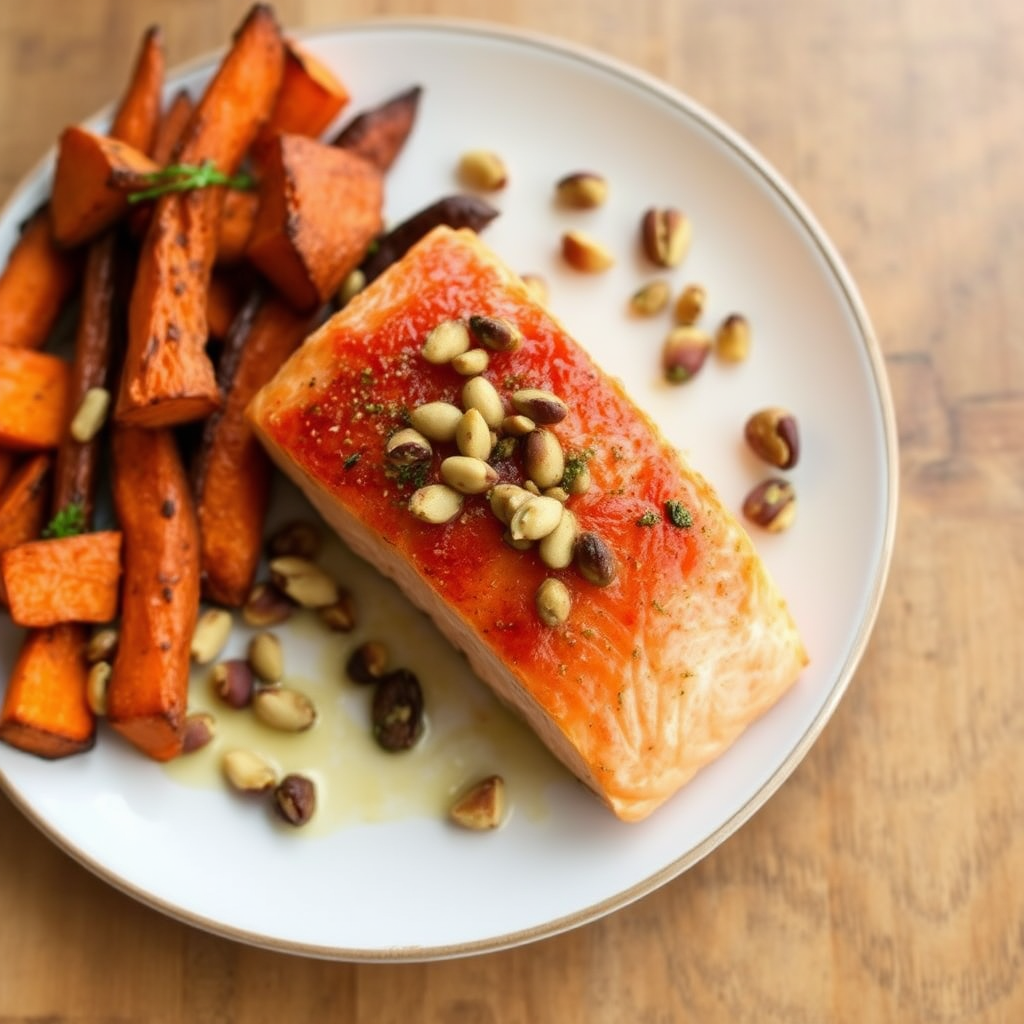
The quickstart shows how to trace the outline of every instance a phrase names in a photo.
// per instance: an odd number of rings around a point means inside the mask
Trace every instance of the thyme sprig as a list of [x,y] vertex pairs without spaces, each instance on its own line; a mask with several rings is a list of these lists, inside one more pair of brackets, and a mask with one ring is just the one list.
[[235,189],[248,190],[255,187],[255,178],[244,172],[232,175],[219,171],[210,160],[198,165],[186,164],[172,164],[160,170],[132,176],[124,181],[130,190],[127,196],[128,202],[132,204],[158,198],[168,193],[189,191],[217,185],[223,185]]

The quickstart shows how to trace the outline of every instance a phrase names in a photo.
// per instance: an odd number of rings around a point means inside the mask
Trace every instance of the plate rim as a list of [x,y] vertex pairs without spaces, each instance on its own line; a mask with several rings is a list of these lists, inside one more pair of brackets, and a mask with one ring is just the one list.
[[[121,877],[76,846],[41,817],[0,769],[0,789],[20,812],[60,850],[115,889],[174,920],[253,947],[319,959],[359,963],[427,962],[501,951],[556,936],[623,909],[685,873],[747,823],[781,787],[809,753],[842,700],[865,653],[879,615],[888,580],[895,543],[899,500],[899,455],[896,417],[883,353],[863,299],[842,257],[813,213],[775,166],[735,129],[680,88],[627,61],[589,45],[530,28],[465,17],[380,15],[314,26],[292,27],[282,24],[282,34],[298,40],[381,31],[435,33],[492,40],[540,50],[612,75],[681,111],[726,146],[789,209],[824,262],[852,318],[870,369],[884,442],[886,499],[880,553],[864,614],[848,654],[817,713],[781,763],[753,795],[714,831],[667,865],[633,885],[577,911],[534,926],[476,940],[432,946],[399,946],[370,950],[279,939],[245,930],[182,908]],[[8,217],[11,209],[53,166],[57,147],[52,144],[15,184],[0,208],[0,222]],[[228,50],[225,44],[168,68],[167,84],[212,66]],[[83,124],[110,120],[115,100],[78,121]]]

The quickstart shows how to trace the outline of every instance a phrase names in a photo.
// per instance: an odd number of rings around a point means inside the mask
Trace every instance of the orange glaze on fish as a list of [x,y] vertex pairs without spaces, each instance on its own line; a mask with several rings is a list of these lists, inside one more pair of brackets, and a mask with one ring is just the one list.
[[[393,577],[466,653],[478,674],[524,714],[555,753],[626,821],[645,817],[723,749],[793,683],[807,659],[794,623],[743,529],[700,475],[687,467],[650,422],[548,312],[531,300],[521,282],[470,233],[437,229],[308,340],[250,406],[249,415],[268,449],[354,549]],[[465,378],[419,354],[426,334],[441,320],[473,314],[507,317],[519,326],[526,340],[515,352],[493,353],[485,374],[508,404],[512,391],[525,387],[547,389],[564,398],[570,413],[551,428],[568,454],[590,452],[591,489],[567,502],[581,527],[604,538],[619,565],[615,581],[602,589],[584,579],[575,568],[547,570],[534,550],[518,552],[501,541],[503,529],[483,495],[467,497],[461,515],[445,526],[420,523],[405,507],[416,484],[402,480],[385,458],[385,443],[411,408],[436,399],[458,404]],[[573,596],[568,623],[554,628],[541,624],[534,605],[536,589],[547,576],[560,577]],[[523,483],[522,463],[517,456],[493,463],[503,480]],[[689,527],[674,526],[664,512],[668,500],[680,501],[693,520]],[[427,479],[436,483],[441,458],[456,453],[455,444],[435,444]],[[653,526],[637,524],[647,512],[658,516]]]

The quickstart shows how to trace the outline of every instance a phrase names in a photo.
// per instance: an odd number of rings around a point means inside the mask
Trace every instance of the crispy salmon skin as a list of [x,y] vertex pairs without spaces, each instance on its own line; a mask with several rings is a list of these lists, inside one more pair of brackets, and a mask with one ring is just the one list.
[[[687,465],[647,418],[473,232],[437,228],[308,339],[252,401],[247,413],[266,449],[352,549],[394,580],[467,656],[477,675],[526,718],[550,749],[623,820],[644,819],[729,744],[793,684],[808,659],[794,621],[747,534],[704,479]],[[505,528],[492,511],[486,494],[466,495],[458,515],[444,524],[422,522],[408,510],[416,487],[438,481],[441,460],[456,453],[454,443],[434,443],[431,461],[398,468],[385,455],[388,438],[408,424],[409,411],[431,401],[459,404],[466,379],[449,364],[434,365],[421,355],[426,334],[441,321],[481,316],[505,318],[522,332],[523,342],[511,351],[492,351],[484,375],[512,413],[510,394],[533,387],[562,397],[569,413],[546,428],[557,435],[571,473],[586,464],[591,487],[566,502],[582,531],[596,534],[605,543],[617,570],[610,584],[597,586],[572,565],[556,570],[545,567],[535,547],[518,551],[501,539]],[[534,604],[537,589],[548,576],[563,581],[572,603],[566,622],[544,625]],[[500,480],[523,483],[523,440],[498,444],[489,460]]]

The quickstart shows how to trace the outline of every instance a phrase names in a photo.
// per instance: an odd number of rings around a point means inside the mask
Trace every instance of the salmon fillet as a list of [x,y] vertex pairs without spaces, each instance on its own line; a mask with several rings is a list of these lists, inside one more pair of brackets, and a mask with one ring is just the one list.
[[[437,228],[309,338],[253,400],[247,414],[270,455],[353,550],[395,581],[467,657],[477,675],[527,720],[548,747],[624,821],[644,819],[725,748],[794,683],[808,658],[793,619],[746,533],[701,475],[688,466],[624,392],[529,294],[521,281],[471,232]],[[552,571],[533,550],[512,549],[484,494],[466,496],[459,516],[444,524],[422,522],[407,507],[418,484],[437,481],[441,458],[455,453],[455,445],[434,443],[432,460],[414,472],[397,468],[386,459],[386,440],[406,425],[409,410],[438,399],[458,405],[465,378],[448,365],[433,365],[421,355],[424,338],[440,321],[474,315],[507,318],[526,339],[516,350],[493,352],[484,375],[505,399],[518,388],[540,388],[560,396],[569,407],[565,418],[549,427],[577,469],[585,459],[592,486],[566,502],[581,528],[604,539],[618,570],[610,585],[596,586],[572,566]],[[572,601],[568,620],[548,626],[539,619],[534,596],[544,579],[554,576],[564,582]],[[522,456],[505,445],[489,460],[502,480],[523,482]]]

